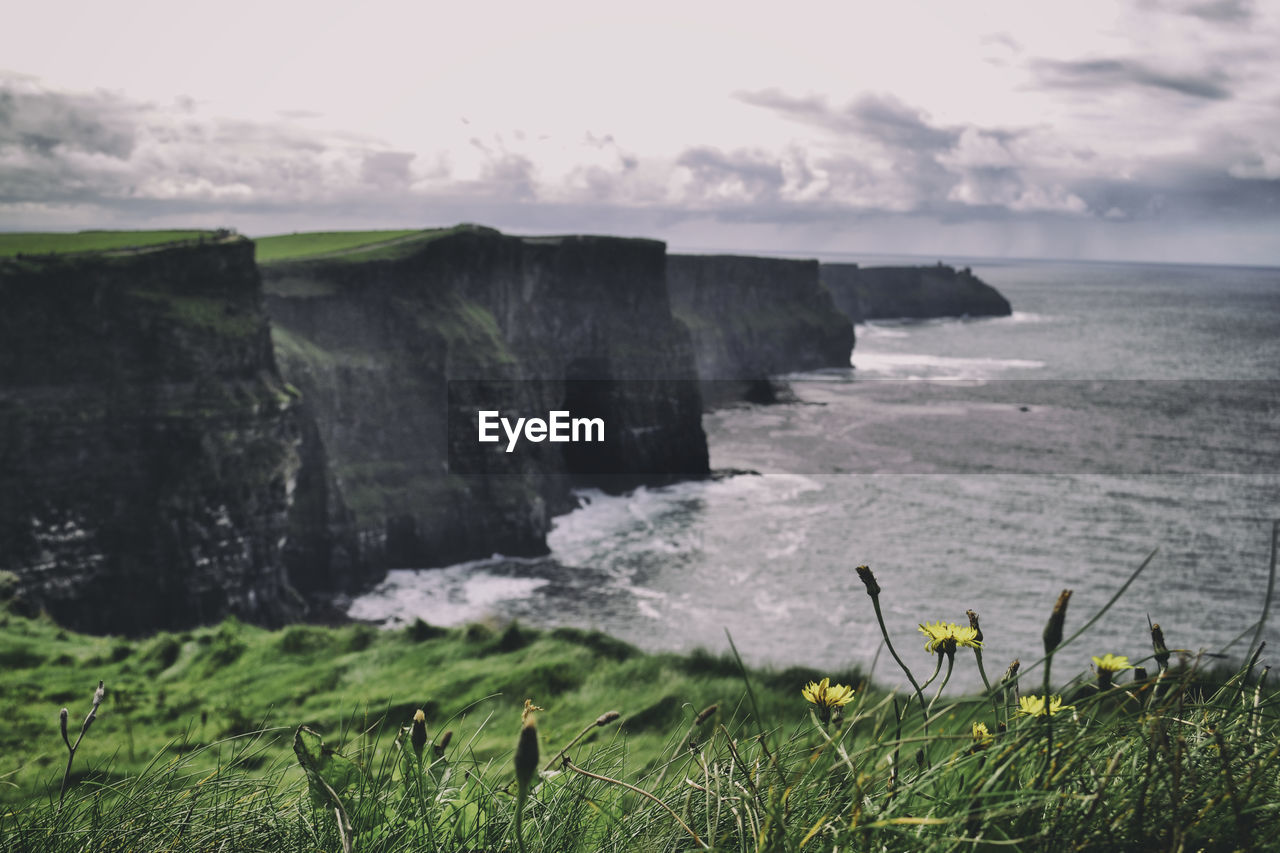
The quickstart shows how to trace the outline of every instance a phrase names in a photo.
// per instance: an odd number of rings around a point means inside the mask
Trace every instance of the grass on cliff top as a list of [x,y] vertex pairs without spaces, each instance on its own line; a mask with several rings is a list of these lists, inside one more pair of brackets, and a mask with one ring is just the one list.
[[[116,783],[181,757],[202,773],[218,768],[216,743],[264,729],[271,730],[259,740],[260,765],[289,759],[293,728],[303,723],[335,745],[361,743],[358,734],[383,719],[391,729],[409,723],[416,709],[425,708],[434,735],[454,728],[459,745],[478,761],[509,758],[510,726],[484,727],[485,719],[515,720],[526,697],[548,709],[540,718],[546,745],[567,740],[587,721],[614,707],[627,713],[623,729],[635,767],[660,759],[672,732],[708,704],[720,702],[728,720],[745,696],[736,663],[708,654],[646,654],[603,634],[573,629],[538,631],[516,624],[445,629],[419,623],[402,630],[383,631],[363,624],[334,628],[300,625],[273,632],[230,620],[220,625],[140,640],[80,635],[60,629],[48,620],[0,615],[0,801],[12,805],[55,800],[67,751],[58,734],[58,709],[66,705],[82,721],[93,686],[104,680],[108,697],[75,760],[75,778],[97,785]],[[797,706],[800,686],[820,674],[802,668],[761,674],[761,707],[773,715]],[[301,771],[292,767],[291,782],[302,781]]]
[[307,259],[313,257],[347,252],[365,247],[403,239],[423,232],[419,229],[392,230],[317,232],[295,233],[255,238],[256,258],[259,263],[268,263],[276,261]]
[[0,257],[13,257],[19,254],[30,255],[78,253],[155,247],[170,243],[192,240],[212,236],[214,232],[202,230],[158,230],[154,231],[110,231],[52,232],[14,232],[0,233]]

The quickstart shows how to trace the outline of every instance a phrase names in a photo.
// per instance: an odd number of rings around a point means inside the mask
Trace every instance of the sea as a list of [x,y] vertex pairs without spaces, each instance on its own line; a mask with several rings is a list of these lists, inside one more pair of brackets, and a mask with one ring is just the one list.
[[[744,473],[613,496],[584,489],[577,509],[556,519],[545,559],[493,557],[444,568],[392,570],[382,585],[352,602],[349,615],[394,627],[417,618],[443,626],[479,620],[598,629],[650,650],[726,652],[731,641],[749,665],[842,671],[855,666],[885,685],[906,683],[885,651],[870,601],[853,568],[869,564],[882,587],[881,602],[893,645],[917,674],[932,670],[918,624],[940,620],[967,624],[966,610],[980,614],[987,672],[997,677],[1015,657],[1028,665],[1041,657],[1043,626],[1060,591],[1071,589],[1067,634],[1092,621],[1145,561],[1147,566],[1101,617],[1056,658],[1054,674],[1088,673],[1091,656],[1111,652],[1139,660],[1151,654],[1149,622],[1161,624],[1168,646],[1207,664],[1240,662],[1257,639],[1280,653],[1280,600],[1268,604],[1274,522],[1280,518],[1280,268],[953,258],[1002,292],[1015,308],[1012,317],[860,323],[850,367],[790,375],[791,402],[723,408],[704,417],[713,468]],[[952,682],[962,689],[979,686],[976,667],[961,658]],[[922,258],[825,257],[868,265],[922,263]]]

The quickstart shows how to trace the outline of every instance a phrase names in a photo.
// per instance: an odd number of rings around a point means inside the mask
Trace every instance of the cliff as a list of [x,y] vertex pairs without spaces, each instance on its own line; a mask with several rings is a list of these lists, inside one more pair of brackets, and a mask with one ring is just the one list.
[[[707,454],[691,345],[687,331],[672,318],[664,274],[665,247],[659,242],[604,237],[518,238],[470,226],[402,238],[367,250],[263,265],[276,350],[284,375],[302,391],[302,460],[286,558],[290,575],[304,590],[353,588],[388,566],[434,566],[501,552],[511,555],[543,554],[551,516],[571,508],[570,485],[586,483],[614,490],[708,473]],[[477,408],[543,416],[555,408],[604,417],[610,431],[603,447],[533,444],[512,455],[476,442]]]
[[856,324],[868,320],[901,318],[916,319],[968,316],[1006,316],[1012,313],[1010,304],[999,292],[973,275],[968,268],[961,270],[939,264],[933,267],[861,267],[856,264],[822,264],[821,281],[831,293],[837,307]]
[[276,370],[251,242],[219,233],[205,242],[105,254],[50,256],[0,261],[0,568],[17,573],[23,597],[64,623],[90,631],[134,632],[215,620],[229,613],[268,623],[292,618],[302,611],[281,570],[281,550],[299,460],[295,402]]
[[784,373],[828,367],[848,367],[855,337],[850,321],[837,310],[829,293],[820,285],[818,261],[738,256],[669,255],[667,259],[667,275],[675,314],[691,329],[699,377],[719,383],[721,396],[736,392],[747,397],[769,398],[768,378]]

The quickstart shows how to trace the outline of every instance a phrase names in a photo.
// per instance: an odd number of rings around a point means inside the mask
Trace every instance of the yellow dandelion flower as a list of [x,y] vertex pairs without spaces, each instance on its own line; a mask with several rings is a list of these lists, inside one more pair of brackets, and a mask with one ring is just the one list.
[[1019,704],[1018,713],[1031,716],[1055,715],[1061,711],[1075,709],[1070,705],[1063,705],[1061,696],[1049,696],[1047,706],[1045,697],[1033,695],[1019,697]]
[[984,722],[974,722],[972,725],[972,736],[974,741],[975,747],[981,749],[990,746],[994,739]]
[[926,637],[925,650],[929,653],[947,651],[954,653],[957,647],[981,648],[983,644],[978,638],[978,630],[970,626],[959,626],[954,623],[938,622],[918,625],[919,629]]
[[1127,656],[1119,655],[1115,655],[1108,653],[1100,657],[1096,655],[1092,657],[1093,665],[1098,671],[1114,673],[1124,670],[1133,669]]
[[822,709],[828,709],[842,707],[852,701],[855,692],[852,687],[837,684],[831,686],[829,678],[824,678],[819,682],[811,682],[802,689],[802,695],[806,700]]

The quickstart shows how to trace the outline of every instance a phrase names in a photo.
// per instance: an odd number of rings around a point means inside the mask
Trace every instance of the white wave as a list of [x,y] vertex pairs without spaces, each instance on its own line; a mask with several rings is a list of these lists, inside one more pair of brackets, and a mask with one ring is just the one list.
[[909,332],[905,331],[900,328],[888,327],[876,324],[858,324],[856,331],[856,335],[859,340],[895,338],[905,338],[909,336]]
[[488,561],[474,561],[445,568],[424,570],[390,570],[385,580],[374,589],[353,601],[348,611],[352,618],[383,622],[394,625],[408,622],[418,617],[433,625],[457,625],[485,618],[502,602],[529,598],[538,588],[550,583],[546,578],[513,577],[496,575],[477,568]]
[[860,378],[925,379],[948,379],[979,380],[1000,378],[1011,371],[1043,369],[1046,365],[1043,361],[1024,359],[976,358],[939,356],[917,353],[879,353],[854,350],[854,364]]

